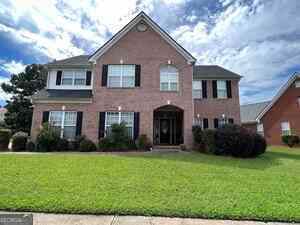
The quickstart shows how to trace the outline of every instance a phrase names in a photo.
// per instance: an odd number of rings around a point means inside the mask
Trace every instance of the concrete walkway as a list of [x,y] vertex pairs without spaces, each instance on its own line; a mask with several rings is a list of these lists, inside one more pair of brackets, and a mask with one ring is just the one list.
[[[80,215],[58,214],[51,214],[37,213],[33,213],[33,218],[34,222],[33,225],[267,225],[291,225],[290,223],[286,223],[270,222],[268,223],[251,221],[242,221],[220,220],[193,219],[183,218],[151,217],[137,216],[108,216],[86,215]],[[8,212],[0,212],[5,214]],[[300,225],[300,223],[296,224]]]

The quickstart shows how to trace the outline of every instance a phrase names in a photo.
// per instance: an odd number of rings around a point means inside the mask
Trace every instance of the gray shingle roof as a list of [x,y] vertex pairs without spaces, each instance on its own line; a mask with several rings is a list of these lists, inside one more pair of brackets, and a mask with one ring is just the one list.
[[270,102],[271,101],[267,101],[265,102],[255,103],[253,104],[241,105],[240,109],[241,117],[241,122],[243,123],[247,123],[256,122],[256,119],[258,115]]
[[226,78],[235,79],[240,79],[242,76],[239,75],[222,67],[215,65],[197,65],[195,66],[194,67],[193,78],[196,79],[204,79],[202,78],[211,79],[228,79]]
[[51,62],[47,64],[48,67],[65,66],[90,66],[89,59],[89,55],[78,55],[80,56],[76,56],[60,60],[56,60]]
[[37,93],[32,96],[33,101],[38,100],[79,100],[90,99],[92,96],[92,90],[48,90],[44,89],[37,92]]

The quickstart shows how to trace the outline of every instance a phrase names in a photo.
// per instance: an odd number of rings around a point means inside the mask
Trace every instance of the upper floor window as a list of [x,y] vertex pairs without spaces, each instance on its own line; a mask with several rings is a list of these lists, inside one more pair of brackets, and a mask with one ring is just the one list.
[[57,71],[56,76],[56,86],[90,86],[91,84],[91,75],[92,75],[91,71],[81,70],[65,70],[61,71]]
[[65,111],[50,111],[49,118],[49,125],[55,129],[59,134],[61,138],[72,139],[74,139],[76,134],[76,126],[77,112]]
[[121,88],[127,88],[134,87],[135,85],[135,65],[126,65],[120,64],[122,65],[108,65],[107,77],[108,79],[108,87]]
[[291,131],[289,122],[287,121],[285,122],[281,122],[281,130],[282,136],[287,135],[291,135]]
[[176,67],[169,65],[165,65],[167,66],[162,66],[160,69],[160,90],[163,91],[178,91],[178,71]]
[[217,94],[218,98],[227,98],[227,92],[226,81],[224,80],[218,80],[217,83]]
[[195,81],[197,80],[193,81],[193,98],[194,98],[198,99],[203,97],[202,94],[202,81],[200,80]]
[[300,81],[299,80],[295,82],[295,86],[296,88],[300,88]]

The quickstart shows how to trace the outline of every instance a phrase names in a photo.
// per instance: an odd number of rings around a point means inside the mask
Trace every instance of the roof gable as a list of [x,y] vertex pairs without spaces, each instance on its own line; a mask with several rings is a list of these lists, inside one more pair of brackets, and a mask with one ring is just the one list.
[[89,61],[90,61],[94,62],[106,52],[125,35],[134,27],[140,22],[142,21],[148,25],[155,31],[168,43],[176,49],[189,63],[193,63],[197,60],[186,50],[180,45],[166,32],[147,15],[143,12],[141,12],[117,33],[94,53],[89,57]]
[[255,123],[257,122],[256,119],[259,114],[270,102],[271,101],[269,101],[265,102],[255,103],[251,104],[241,105],[240,110],[241,118],[241,122],[244,123]]
[[278,92],[269,104],[265,107],[263,111],[260,112],[256,119],[256,121],[259,121],[272,107],[280,98],[294,82],[299,78],[300,78],[300,74],[296,73],[279,89],[279,91]]

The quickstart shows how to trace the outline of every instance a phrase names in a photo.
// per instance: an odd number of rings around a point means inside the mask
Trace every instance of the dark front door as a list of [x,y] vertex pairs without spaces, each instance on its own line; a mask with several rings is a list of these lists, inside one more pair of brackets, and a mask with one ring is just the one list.
[[169,119],[161,119],[160,122],[160,144],[171,144],[171,139],[170,141],[171,133],[171,120]]

